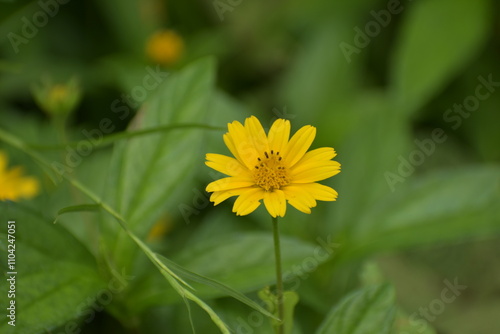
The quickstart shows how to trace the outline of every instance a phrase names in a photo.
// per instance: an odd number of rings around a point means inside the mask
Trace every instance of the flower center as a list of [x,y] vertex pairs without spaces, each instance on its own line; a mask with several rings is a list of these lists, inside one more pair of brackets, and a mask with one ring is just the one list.
[[257,185],[261,187],[267,191],[271,191],[287,185],[290,183],[290,178],[287,170],[282,161],[282,156],[280,156],[279,152],[275,152],[271,149],[270,154],[268,152],[264,152],[265,157],[264,159],[258,158],[257,164],[255,165],[254,176],[255,181]]

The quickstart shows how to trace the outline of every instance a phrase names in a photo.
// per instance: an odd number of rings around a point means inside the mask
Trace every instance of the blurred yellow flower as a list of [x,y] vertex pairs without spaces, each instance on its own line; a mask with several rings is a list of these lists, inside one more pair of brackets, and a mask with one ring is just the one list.
[[24,176],[23,175],[22,167],[17,166],[9,170],[7,167],[8,163],[8,158],[4,152],[0,151],[0,201],[9,200],[16,201],[22,198],[31,198],[38,194],[39,190],[39,183],[34,177]]
[[311,126],[305,126],[300,129],[289,140],[290,132],[290,121],[282,119],[276,120],[271,127],[267,136],[258,119],[253,116],[246,119],[244,125],[237,121],[228,124],[228,132],[223,137],[225,143],[235,158],[217,154],[206,154],[206,165],[229,176],[210,183],[205,190],[212,193],[210,200],[216,205],[233,196],[239,196],[234,203],[233,210],[237,215],[247,215],[259,207],[262,199],[269,214],[273,217],[283,217],[286,212],[286,202],[304,213],[311,213],[311,208],[316,206],[316,200],[329,201],[335,201],[338,195],[334,189],[316,182],[326,179],[340,172],[340,164],[332,160],[336,155],[333,148],[324,147],[307,152],[316,135],[316,128]]
[[152,35],[149,39],[146,46],[146,53],[149,58],[156,63],[163,65],[169,65],[173,64],[179,60],[183,53],[184,49],[184,42],[180,35],[178,35],[175,31],[171,30],[161,30]]
[[166,234],[172,230],[173,226],[171,218],[167,215],[165,215],[162,217],[153,225],[148,234],[147,239],[150,242],[161,240]]

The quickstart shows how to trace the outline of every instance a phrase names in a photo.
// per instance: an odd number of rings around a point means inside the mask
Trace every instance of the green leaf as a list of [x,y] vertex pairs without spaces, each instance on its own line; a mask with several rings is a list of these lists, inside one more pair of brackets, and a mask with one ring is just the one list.
[[179,295],[183,298],[188,310],[189,314],[191,314],[190,308],[187,299],[192,300],[206,312],[214,323],[223,334],[229,334],[230,332],[228,327],[215,311],[211,307],[185,287],[192,289],[190,285],[189,285],[173,272],[165,263],[160,260],[159,255],[155,253],[129,230],[124,228],[128,234],[144,252],[151,261],[159,270],[164,277]]
[[479,166],[466,168],[440,171],[412,179],[407,187],[402,186],[393,193],[367,211],[356,226],[356,230],[353,235],[351,251],[357,253],[368,253],[376,251],[415,246],[424,243],[455,240],[461,238],[484,236],[500,231],[500,209],[498,205],[500,198],[500,166]]
[[[243,233],[223,234],[217,237],[198,241],[186,245],[183,250],[171,259],[191,271],[192,271],[228,286],[237,291],[244,293],[259,291],[263,286],[275,283],[275,273],[273,239],[270,233],[245,232]],[[316,250],[320,247],[288,237],[281,236],[281,241],[285,287],[289,285],[296,286],[298,282],[307,278],[322,262],[327,260],[325,256],[329,250]],[[129,297],[131,306],[137,314],[152,305],[159,305],[179,302],[179,298],[170,290],[159,291],[159,286],[164,286],[157,275],[146,274],[140,281],[140,285],[134,286]],[[226,291],[221,291],[205,281],[202,285],[193,281],[192,285],[195,289],[197,295],[205,299],[231,295]],[[175,268],[171,268],[175,273]]]
[[81,212],[95,212],[99,210],[100,210],[101,206],[98,204],[83,204],[79,205],[69,206],[61,209],[57,212],[57,216],[55,220],[54,219],[54,224],[58,221],[61,215],[70,213]]
[[395,52],[391,70],[392,91],[402,112],[408,115],[419,109],[441,90],[468,63],[484,42],[491,24],[491,10],[490,1],[486,0],[471,1],[467,0],[433,0],[431,1],[416,1],[408,7],[405,19]]
[[190,280],[215,288],[247,305],[248,306],[256,310],[269,317],[274,317],[274,316],[258,304],[244,295],[240,292],[222,283],[212,279],[195,273],[186,269],[172,261],[162,256],[159,256],[160,260],[168,265],[169,268],[180,277],[185,279]]
[[[275,270],[273,241],[270,233],[252,232],[246,232],[241,234],[224,235],[217,239],[208,240],[188,246],[175,258],[176,262],[193,271],[218,280],[227,284],[240,291],[255,291],[267,284],[273,284],[275,279]],[[312,263],[319,265],[324,259],[315,258],[315,250],[320,247],[289,237],[282,237],[281,241],[283,270],[285,282],[298,275],[304,276],[317,268],[312,268]],[[197,288],[198,293],[211,293],[205,288],[201,286]]]
[[397,156],[405,151],[409,141],[407,123],[388,101],[386,96],[379,93],[374,92],[362,95],[357,103],[357,108],[363,111],[362,121],[344,142],[336,148],[338,155],[335,159],[342,164],[342,172],[331,180],[333,187],[338,191],[339,195],[337,202],[326,206],[330,216],[326,222],[321,224],[321,228],[325,229],[325,233],[334,235],[337,239],[347,235],[354,229],[364,212],[364,208],[368,208],[386,194],[390,193],[390,189],[387,185],[384,175],[387,170],[394,170],[397,166]]
[[[31,211],[14,203],[0,202],[0,209],[3,219],[0,236],[3,244],[7,237],[7,219],[16,221],[15,226],[15,243],[16,265],[15,269],[2,267],[3,272],[16,271],[16,326],[12,327],[6,323],[11,320],[4,316],[0,320],[0,333],[45,333],[47,329],[64,324],[74,324],[77,328],[80,323],[80,317],[90,318],[92,311],[87,310],[93,306],[94,300],[98,293],[107,287],[105,282],[99,276],[93,256],[87,251],[85,247],[61,226],[52,224],[52,219],[43,217],[40,212]],[[2,283],[0,291],[3,297],[1,304],[2,311],[6,309],[7,297],[7,285]],[[7,259],[6,251],[2,249],[0,253],[1,258]]]
[[[201,129],[186,129],[174,133],[170,131],[133,139],[118,144],[115,150],[110,168],[110,181],[108,185],[109,192],[105,198],[127,222],[128,226],[139,238],[143,238],[164,209],[175,207],[182,198],[179,193],[189,190],[197,166],[203,166],[203,155],[201,151],[204,135]],[[203,121],[208,115],[213,88],[214,72],[214,64],[209,58],[195,63],[176,74],[171,75],[159,88],[132,122],[138,131],[170,125]],[[116,229],[113,229],[111,235],[113,245],[111,247],[118,263],[133,261],[133,253],[136,249],[123,231],[115,238]]]
[[[100,141],[97,141],[93,144],[95,148],[113,144],[118,141],[152,134],[177,130],[182,130],[194,128],[197,129],[213,130],[222,131],[226,129],[204,124],[190,123],[184,124],[171,124],[164,126],[147,128],[137,131],[126,131],[114,133],[103,137]],[[26,145],[33,149],[40,150],[63,150],[69,147],[76,148],[83,141],[73,141],[62,144],[44,145],[33,144],[29,143]]]
[[[119,213],[111,206],[106,202],[102,201],[101,198],[86,187],[77,180],[63,173],[62,177],[68,181],[72,185],[98,204],[108,213],[113,217],[115,223],[119,224],[127,238],[129,238],[140,248],[155,266],[174,289],[183,299],[188,307],[188,311],[190,310],[187,300],[193,301],[198,305],[209,315],[211,319],[223,334],[230,334],[229,330],[227,326],[214,310],[197,296],[184,287],[191,288],[190,286],[168,268],[164,263],[159,260],[158,256],[127,227],[127,223]],[[0,138],[15,147],[24,151],[38,161],[44,166],[50,168],[50,164],[41,156],[27,147],[20,139],[6,132],[0,130]],[[79,313],[82,312],[80,306]]]
[[338,306],[334,307],[315,334],[371,334],[375,333],[380,334],[391,334],[392,329],[395,316],[394,293],[393,287],[385,284],[376,286],[368,287],[350,294],[341,301]]
[[[284,291],[283,294],[283,328],[284,334],[291,334],[293,329],[294,317],[293,315],[295,307],[299,301],[299,295],[294,291]],[[278,297],[270,291],[269,286],[259,291],[258,295],[260,299],[264,302],[269,310],[274,313],[276,317],[279,317]],[[272,326],[273,326],[276,332],[278,332],[279,322],[275,319],[271,319]]]

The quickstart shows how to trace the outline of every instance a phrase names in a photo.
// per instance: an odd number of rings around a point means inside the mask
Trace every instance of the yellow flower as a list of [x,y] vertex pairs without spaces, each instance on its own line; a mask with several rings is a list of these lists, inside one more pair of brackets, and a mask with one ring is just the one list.
[[311,213],[311,208],[316,206],[316,200],[329,201],[335,201],[338,195],[334,189],[316,182],[326,179],[340,172],[340,163],[330,160],[337,155],[333,148],[324,147],[307,152],[316,135],[316,128],[311,126],[305,126],[296,132],[290,140],[290,121],[282,119],[276,120],[271,127],[267,136],[261,124],[257,118],[253,116],[246,119],[244,125],[237,121],[228,124],[228,132],[223,137],[225,143],[235,158],[217,154],[206,154],[206,165],[228,176],[208,184],[206,191],[213,192],[210,199],[216,205],[233,196],[239,196],[234,203],[233,210],[237,215],[247,215],[259,207],[262,199],[269,214],[273,217],[283,217],[286,212],[286,202],[304,213]]
[[22,198],[31,198],[38,194],[39,190],[39,183],[35,178],[23,176],[22,167],[15,167],[9,170],[7,167],[8,160],[6,155],[0,151],[0,201],[7,200],[17,201]]
[[180,35],[175,32],[171,30],[162,30],[152,35],[149,39],[146,46],[146,52],[149,58],[156,63],[163,65],[171,65],[179,60],[184,50],[184,44],[183,40]]

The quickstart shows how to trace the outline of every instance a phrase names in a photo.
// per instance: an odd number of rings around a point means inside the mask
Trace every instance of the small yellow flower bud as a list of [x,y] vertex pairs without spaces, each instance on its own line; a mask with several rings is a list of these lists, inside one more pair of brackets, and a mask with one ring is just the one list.
[[61,116],[66,117],[76,108],[81,98],[81,91],[78,83],[76,79],[71,79],[67,84],[51,84],[50,81],[46,81],[40,85],[35,85],[32,90],[35,100],[41,109],[49,115],[54,116]]
[[156,63],[167,66],[176,63],[181,57],[184,51],[184,42],[181,36],[172,30],[161,30],[152,35],[149,39],[146,46],[146,53],[150,60]]

